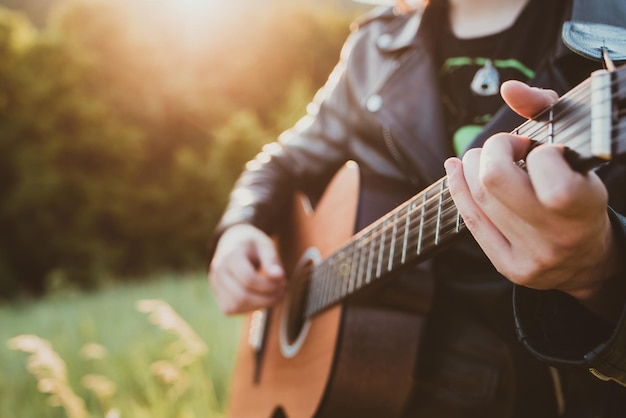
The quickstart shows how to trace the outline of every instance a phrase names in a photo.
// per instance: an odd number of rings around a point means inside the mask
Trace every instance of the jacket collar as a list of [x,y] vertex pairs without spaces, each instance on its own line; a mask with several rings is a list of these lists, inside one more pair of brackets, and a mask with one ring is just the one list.
[[416,36],[421,25],[423,15],[421,11],[416,11],[396,20],[397,24],[386,34],[379,38],[377,44],[378,49],[382,52],[391,53],[414,46],[416,40]]
[[380,52],[387,53],[393,53],[412,46],[415,42],[416,36],[421,24],[424,10],[421,8],[406,14],[398,14],[393,8],[380,6],[373,9],[355,21],[351,26],[351,30],[354,31],[375,21],[386,20],[386,32],[376,44]]
[[[377,42],[378,49],[382,52],[391,53],[396,52],[414,45],[415,41],[423,19],[424,9],[422,8],[408,14],[399,16],[394,12],[393,8],[376,8],[361,21],[357,23],[358,27],[373,19],[382,17],[392,19],[396,22],[387,35],[382,41]],[[555,59],[559,59],[572,53],[563,43],[559,37],[555,46],[554,55]],[[564,17],[564,21],[570,20],[572,15],[573,0],[566,0]]]

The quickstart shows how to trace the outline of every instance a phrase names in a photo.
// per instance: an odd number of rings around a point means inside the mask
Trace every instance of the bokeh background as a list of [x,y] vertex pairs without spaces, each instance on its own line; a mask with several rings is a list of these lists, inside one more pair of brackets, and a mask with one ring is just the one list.
[[0,0],[0,416],[4,418],[43,417],[223,417],[240,322],[239,318],[224,318],[217,310],[206,283],[207,243],[232,185],[246,161],[304,114],[306,104],[325,80],[336,61],[352,21],[371,7],[345,0]]

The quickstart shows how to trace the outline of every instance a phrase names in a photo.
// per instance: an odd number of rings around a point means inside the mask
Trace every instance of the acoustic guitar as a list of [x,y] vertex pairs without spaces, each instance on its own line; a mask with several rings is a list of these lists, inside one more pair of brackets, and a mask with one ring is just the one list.
[[[238,352],[229,405],[229,416],[233,418],[262,418],[286,416],[290,418],[333,417],[396,417],[401,415],[411,392],[422,317],[395,311],[385,311],[383,315],[377,310],[345,302],[356,295],[386,280],[391,273],[427,257],[466,228],[452,200],[444,177],[353,236],[360,178],[356,164],[348,163],[332,180],[314,211],[302,196],[296,196],[292,222],[285,235],[279,238],[280,252],[289,277],[288,292],[282,303],[270,309],[255,311],[248,317]],[[615,160],[626,161],[626,66],[618,69],[596,71],[590,77],[536,117],[519,126],[513,133],[531,138],[535,144],[558,143],[566,146],[565,157],[576,170],[585,171]]]

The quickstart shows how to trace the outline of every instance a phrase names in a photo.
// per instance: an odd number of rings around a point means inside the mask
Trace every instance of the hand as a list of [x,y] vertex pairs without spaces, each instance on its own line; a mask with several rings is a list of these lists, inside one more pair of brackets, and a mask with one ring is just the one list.
[[[498,271],[514,283],[537,289],[556,289],[566,292],[580,300],[588,308],[607,317],[602,306],[606,291],[605,280],[616,268],[615,246],[607,210],[607,192],[601,181],[593,172],[582,174],[573,171],[562,157],[563,146],[557,145],[540,145],[526,157],[527,172],[513,163],[524,157],[530,145],[529,139],[509,134],[498,134],[487,140],[483,148],[467,151],[462,162],[454,157],[445,162],[451,194],[468,228]],[[506,102],[522,116],[532,117],[558,98],[554,92],[529,87],[519,82],[508,82],[502,85],[501,93]]]
[[221,310],[227,315],[241,313],[272,305],[282,298],[286,284],[284,272],[273,242],[265,233],[252,225],[244,224],[237,224],[227,229],[220,238],[209,270],[209,280]]

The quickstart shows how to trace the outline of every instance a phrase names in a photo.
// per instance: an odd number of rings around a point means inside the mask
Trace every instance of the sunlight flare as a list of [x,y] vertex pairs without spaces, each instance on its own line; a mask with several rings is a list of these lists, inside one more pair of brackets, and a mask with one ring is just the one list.
[[199,15],[205,15],[209,13],[218,13],[224,11],[228,6],[228,2],[220,0],[151,0],[156,5],[165,5],[169,8],[174,9],[182,13],[196,16]]

